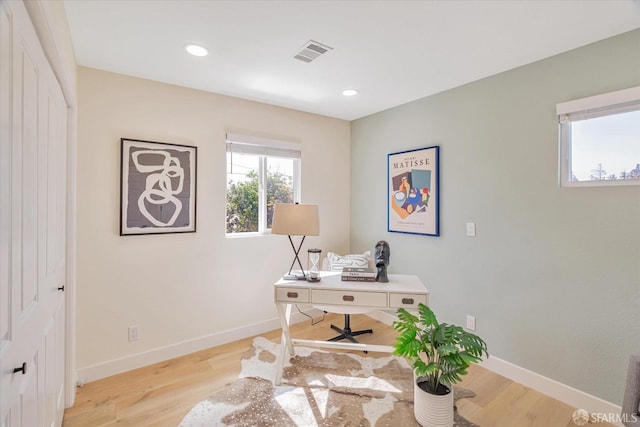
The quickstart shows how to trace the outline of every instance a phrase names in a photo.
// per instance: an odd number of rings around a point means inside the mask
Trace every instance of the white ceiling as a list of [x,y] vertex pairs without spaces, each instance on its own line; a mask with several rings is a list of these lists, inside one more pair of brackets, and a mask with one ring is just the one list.
[[[81,65],[349,120],[355,119],[640,27],[640,0],[522,0],[318,1],[96,0],[65,0],[77,61]],[[310,39],[334,48],[311,63],[304,63],[292,57]],[[210,55],[201,59],[187,54],[182,47],[188,43],[199,43],[209,48]],[[357,88],[361,94],[348,98],[340,94],[344,88]]]

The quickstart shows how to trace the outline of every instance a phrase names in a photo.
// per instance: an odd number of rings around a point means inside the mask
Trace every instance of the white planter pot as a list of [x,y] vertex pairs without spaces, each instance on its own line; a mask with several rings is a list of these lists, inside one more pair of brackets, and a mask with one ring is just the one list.
[[444,395],[437,395],[426,392],[419,387],[416,383],[422,379],[414,377],[414,415],[418,423],[424,427],[452,427],[454,418],[454,392],[450,386],[450,392]]

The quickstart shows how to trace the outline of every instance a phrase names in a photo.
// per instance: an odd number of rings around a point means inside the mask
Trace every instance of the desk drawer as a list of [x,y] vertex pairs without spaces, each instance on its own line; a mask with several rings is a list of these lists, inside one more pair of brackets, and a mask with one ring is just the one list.
[[421,302],[426,305],[428,305],[428,299],[426,294],[421,294],[389,293],[389,308],[397,308],[402,307],[407,309],[411,309],[418,308],[418,304]]
[[289,288],[277,287],[275,293],[275,300],[278,302],[288,302],[307,303],[310,301],[309,294],[309,290],[300,288]]
[[318,290],[314,289],[312,292],[312,303],[315,304],[340,305],[349,305],[365,307],[374,307],[387,308],[387,292],[367,292],[353,291],[331,290]]

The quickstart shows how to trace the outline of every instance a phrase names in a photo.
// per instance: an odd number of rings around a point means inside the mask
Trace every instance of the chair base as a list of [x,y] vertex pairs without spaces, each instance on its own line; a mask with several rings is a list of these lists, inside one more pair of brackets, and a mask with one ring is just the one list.
[[350,315],[345,313],[345,324],[344,328],[340,328],[332,324],[330,325],[332,329],[341,334],[328,340],[329,341],[338,341],[346,339],[353,343],[359,343],[354,337],[360,335],[369,333],[373,333],[373,329],[369,329],[357,331],[352,331],[350,327]]

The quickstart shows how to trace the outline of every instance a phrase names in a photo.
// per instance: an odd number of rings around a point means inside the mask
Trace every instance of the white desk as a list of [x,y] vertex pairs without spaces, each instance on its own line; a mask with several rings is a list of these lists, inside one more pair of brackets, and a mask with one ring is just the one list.
[[385,283],[357,281],[342,281],[340,272],[324,272],[320,272],[321,282],[311,282],[280,279],[274,286],[274,300],[281,323],[282,329],[282,335],[280,352],[277,363],[276,385],[280,385],[282,370],[288,353],[291,358],[294,354],[294,344],[300,344],[313,347],[323,347],[341,349],[353,349],[367,351],[392,352],[393,346],[357,343],[353,343],[292,339],[289,329],[293,304],[309,304],[326,307],[328,312],[334,307],[336,312],[342,313],[349,312],[362,312],[403,307],[407,309],[416,309],[419,303],[428,304],[429,292],[417,276],[413,275],[389,274],[389,282]]

